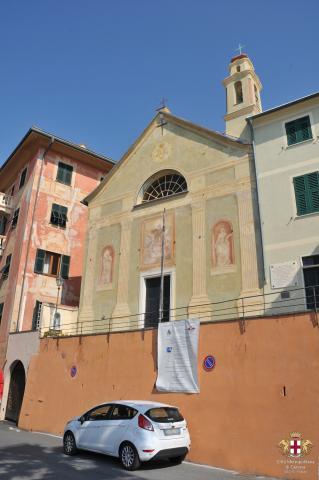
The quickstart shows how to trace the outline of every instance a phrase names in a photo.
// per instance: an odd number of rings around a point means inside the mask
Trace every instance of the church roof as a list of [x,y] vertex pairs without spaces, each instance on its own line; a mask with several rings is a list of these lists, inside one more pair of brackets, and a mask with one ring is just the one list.
[[154,125],[159,126],[158,121],[161,118],[177,125],[192,132],[215,141],[216,142],[227,146],[231,146],[246,150],[251,144],[234,137],[212,130],[171,114],[166,108],[164,108],[159,110],[155,116],[141,134],[121,158],[110,171],[105,178],[96,189],[91,192],[83,201],[83,203],[87,204],[95,198],[98,193],[102,190],[104,186],[113,176],[142,140],[147,133]]
[[232,63],[237,60],[244,58],[248,58],[248,55],[246,54],[241,54],[236,56],[232,58],[231,59],[231,63]]
[[275,112],[291,106],[293,106],[299,103],[313,99],[319,97],[319,92],[317,92],[307,96],[297,99],[267,110],[247,118],[247,121],[250,121],[260,117],[262,117]]

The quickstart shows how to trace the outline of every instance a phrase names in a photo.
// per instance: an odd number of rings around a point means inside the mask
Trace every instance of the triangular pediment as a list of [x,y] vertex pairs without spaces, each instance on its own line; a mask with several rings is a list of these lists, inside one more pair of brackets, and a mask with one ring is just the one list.
[[[250,149],[250,145],[222,134],[177,117],[166,111],[160,111],[152,120],[141,134],[101,183],[85,200],[88,203],[100,197],[104,192],[108,191],[112,197],[116,196],[116,191],[120,195],[122,191],[136,189],[135,183],[141,184],[142,178],[146,179],[147,175],[151,176],[155,171],[172,169],[180,171],[189,171],[195,168],[201,169],[209,166],[213,160],[211,154],[209,159],[205,157],[206,150],[214,151],[213,159],[216,158],[216,162],[220,162],[231,155],[244,156]],[[130,186],[126,183],[129,179]]]

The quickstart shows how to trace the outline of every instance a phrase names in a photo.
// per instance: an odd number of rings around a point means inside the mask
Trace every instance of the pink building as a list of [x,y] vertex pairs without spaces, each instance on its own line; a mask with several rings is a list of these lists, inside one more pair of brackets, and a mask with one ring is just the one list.
[[87,149],[84,145],[80,146],[53,136],[36,128],[31,128],[1,168],[0,173],[0,251],[1,256],[0,271],[0,401],[1,405],[0,418],[18,420],[24,389],[24,383],[30,357],[37,351],[41,323],[46,321],[55,333],[59,331],[61,314],[71,319],[76,318],[80,292],[84,243],[87,225],[87,207],[81,202],[100,182],[113,166],[112,161]]

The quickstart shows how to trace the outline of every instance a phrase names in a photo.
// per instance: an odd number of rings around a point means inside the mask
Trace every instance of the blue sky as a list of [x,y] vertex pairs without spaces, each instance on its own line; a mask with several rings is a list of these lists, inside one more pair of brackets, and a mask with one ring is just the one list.
[[12,0],[1,2],[0,19],[0,164],[6,159],[30,126],[34,125],[76,143],[85,143],[89,148],[118,160],[151,119],[164,95],[173,114],[219,131],[224,131],[225,95],[221,81],[227,74],[228,64],[239,42],[246,45],[245,51],[253,61],[264,87],[262,94],[263,109],[267,109],[319,90],[318,33],[319,1],[311,0],[303,3],[285,0],[140,0]]

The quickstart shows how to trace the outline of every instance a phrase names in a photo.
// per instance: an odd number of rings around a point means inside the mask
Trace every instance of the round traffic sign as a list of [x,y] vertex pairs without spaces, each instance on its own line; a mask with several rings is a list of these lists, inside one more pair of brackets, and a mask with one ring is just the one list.
[[205,371],[210,371],[215,367],[216,363],[215,357],[212,355],[207,355],[204,359],[203,363],[203,367]]

